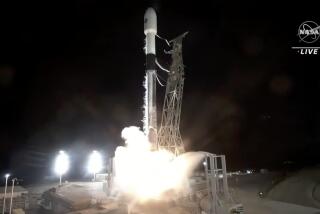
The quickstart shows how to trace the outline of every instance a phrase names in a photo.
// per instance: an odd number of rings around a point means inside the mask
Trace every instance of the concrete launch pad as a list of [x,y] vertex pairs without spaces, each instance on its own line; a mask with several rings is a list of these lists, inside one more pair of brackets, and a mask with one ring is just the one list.
[[[310,207],[291,203],[274,200],[268,196],[264,198],[260,198],[258,194],[265,186],[266,183],[271,183],[276,177],[277,179],[279,173],[269,173],[265,174],[256,173],[247,175],[232,176],[229,180],[230,186],[230,191],[235,200],[239,200],[244,206],[246,214],[272,214],[316,214],[320,213],[320,209]],[[72,182],[61,188],[56,192],[65,194],[70,202],[77,198],[84,204],[90,203],[89,207],[78,210],[64,212],[67,213],[79,214],[81,213],[92,214],[96,213],[100,214],[104,213],[113,214],[128,214],[128,207],[126,204],[122,204],[115,200],[100,201],[99,206],[95,206],[98,204],[93,199],[96,195],[92,193],[95,192],[99,196],[105,194],[102,189],[102,183],[100,182],[95,183],[89,182]],[[195,205],[186,203],[182,206],[179,202],[173,203],[150,204],[143,206],[138,206],[132,210],[132,213],[138,212],[149,213],[171,213],[169,214],[178,213],[192,213],[192,208]],[[44,191],[50,189],[54,185],[47,185],[42,187],[38,186],[27,188],[30,193],[35,193],[35,191]],[[47,213],[39,209],[38,210],[28,211],[25,213]],[[281,187],[281,192],[286,193],[289,191],[283,189],[282,185],[274,187],[274,191]],[[289,182],[293,184],[291,179],[283,181],[286,183]],[[294,194],[290,197],[294,198]],[[291,188],[295,188],[293,185]],[[30,206],[34,206],[31,203]]]

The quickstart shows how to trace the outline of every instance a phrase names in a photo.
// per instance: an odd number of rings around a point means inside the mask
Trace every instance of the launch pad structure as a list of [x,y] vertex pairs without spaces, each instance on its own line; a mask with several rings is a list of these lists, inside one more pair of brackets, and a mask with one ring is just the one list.
[[161,125],[158,133],[157,140],[157,145],[158,149],[164,149],[171,152],[177,156],[185,151],[179,128],[180,126],[180,119],[182,102],[184,81],[184,69],[182,53],[182,43],[183,39],[187,33],[187,32],[170,41],[172,44],[172,50],[170,51],[172,59],[172,63],[168,75],[165,97],[163,106],[162,115]]
[[[182,49],[182,43],[184,38],[188,32],[182,34],[169,42],[168,43],[172,48],[169,52],[172,60],[169,70],[163,69],[158,63],[156,59],[155,40],[155,36],[157,32],[157,19],[155,11],[151,8],[148,8],[144,17],[144,23],[146,38],[145,44],[146,56],[146,76],[145,117],[144,129],[154,149],[170,151],[176,156],[183,154],[185,150],[180,131],[180,121],[184,83],[184,69]],[[193,208],[197,207],[193,213],[221,214],[222,213],[243,213],[243,208],[241,204],[236,204],[233,200],[229,192],[227,179],[226,160],[224,155],[217,155],[206,152],[197,152],[204,155],[203,165],[204,169],[204,175],[201,180],[192,184],[192,191],[188,192],[190,200],[186,200],[193,204]],[[166,83],[166,89],[162,112],[161,124],[158,130],[157,128],[156,91],[157,75],[156,64],[163,70],[167,71],[168,75]],[[189,203],[185,200],[183,206]],[[203,197],[199,197],[199,193],[201,193]]]
[[180,124],[180,120],[184,80],[184,69],[182,53],[182,43],[183,39],[187,33],[181,35],[169,42],[172,46],[172,50],[169,52],[172,58],[172,62],[169,70],[166,70],[168,74],[165,96],[162,113],[161,125],[158,132],[157,125],[156,87],[157,79],[156,65],[158,65],[156,58],[156,46],[155,37],[157,34],[157,18],[156,13],[153,8],[148,8],[145,13],[144,18],[145,47],[146,61],[145,93],[144,108],[144,131],[150,142],[155,150],[164,149],[171,152],[177,156],[185,151],[179,128]]
[[[147,213],[177,213],[171,210],[179,209],[184,211],[178,213],[199,214],[225,214],[234,213],[243,214],[243,206],[234,202],[229,192],[225,156],[200,151],[185,153],[185,150],[180,132],[180,120],[184,82],[184,69],[182,49],[182,42],[187,33],[182,34],[169,42],[171,49],[170,53],[172,61],[169,70],[163,69],[158,63],[156,59],[156,53],[155,38],[157,35],[157,18],[154,9],[148,8],[144,17],[145,48],[146,60],[145,90],[144,119],[144,134],[152,146],[152,152],[159,150],[165,150],[171,152],[176,158],[186,155],[198,155],[200,163],[196,162],[197,166],[197,171],[192,172],[192,175],[185,176],[190,188],[185,188],[170,197],[170,202],[164,200],[155,206],[164,210],[160,210],[154,209],[141,211],[137,205],[135,209],[131,207],[132,203],[118,198],[127,197],[120,190],[120,195],[115,181],[117,177],[117,164],[114,158],[110,159],[109,167],[110,169],[107,174],[107,179],[103,181],[105,195],[107,199],[98,203],[97,206],[102,206],[107,213],[122,210],[120,213],[136,214]],[[158,130],[157,125],[156,90],[157,78],[156,65],[167,72],[168,76],[166,83],[166,90],[163,104],[163,108],[160,128]],[[79,200],[72,201],[70,197],[56,199],[58,195],[55,191],[47,191],[43,198],[44,208],[48,203],[50,210],[54,210],[55,204],[61,199],[63,203],[58,202],[65,207],[65,201],[69,202],[67,208],[74,207]],[[62,192],[63,186],[58,191]],[[129,176],[124,179],[131,179]],[[148,171],[149,167],[144,170]]]
[[[170,53],[172,61],[169,70],[163,69],[158,63],[156,59],[155,41],[154,39],[157,32],[157,19],[155,11],[151,8],[148,8],[144,17],[144,22],[146,38],[146,75],[145,86],[146,90],[145,103],[145,112],[144,129],[149,140],[155,150],[164,150],[172,152],[176,156],[183,154],[185,150],[180,131],[180,121],[184,83],[184,71],[182,42],[188,32],[182,34],[169,42],[168,42],[172,49],[167,53]],[[194,205],[190,206],[195,208],[194,213],[220,214],[221,213],[243,213],[243,208],[241,204],[235,204],[229,192],[227,178],[226,161],[224,155],[217,155],[205,152],[197,152],[204,155],[203,165],[204,171],[202,179],[191,184],[192,191],[186,192],[189,196],[187,200],[182,199],[182,207],[189,203]],[[156,69],[156,65],[169,74],[166,83],[166,90],[163,105],[160,129],[157,129],[156,92],[157,74]]]
[[[145,48],[146,54],[145,103],[144,132],[152,145],[154,150],[164,150],[172,152],[176,156],[183,154],[185,150],[180,131],[180,120],[184,82],[184,69],[182,49],[182,43],[184,38],[188,32],[182,34],[169,42],[167,43],[173,48],[169,51],[172,61],[169,70],[164,69],[157,63],[156,54],[155,36],[157,36],[157,18],[156,13],[153,8],[148,8],[145,13],[144,18]],[[203,164],[205,173],[202,181],[197,181],[193,186],[193,191],[189,192],[189,198],[193,198],[192,203],[196,203],[195,207],[201,207],[194,213],[203,213],[202,211],[208,214],[232,213],[243,213],[242,204],[232,207],[233,201],[229,191],[227,179],[226,162],[224,155],[217,155],[205,152],[197,152],[205,155],[204,156]],[[157,76],[156,65],[169,74],[166,83],[166,89],[162,111],[161,124],[159,129],[157,129],[156,87],[157,81]],[[203,198],[197,197],[197,193],[205,191]]]
[[146,73],[144,85],[145,87],[144,114],[144,131],[149,141],[152,145],[154,150],[163,149],[170,151],[177,156],[178,155],[184,152],[184,147],[179,128],[180,124],[180,119],[184,80],[184,70],[182,54],[182,41],[187,33],[181,35],[169,42],[172,46],[172,50],[170,52],[172,59],[172,63],[169,70],[166,70],[168,74],[165,97],[163,106],[161,124],[159,130],[157,127],[156,89],[157,79],[156,65],[158,65],[156,58],[156,45],[155,38],[157,34],[157,18],[156,13],[153,8],[148,8],[145,13],[144,18],[145,49],[146,59]]

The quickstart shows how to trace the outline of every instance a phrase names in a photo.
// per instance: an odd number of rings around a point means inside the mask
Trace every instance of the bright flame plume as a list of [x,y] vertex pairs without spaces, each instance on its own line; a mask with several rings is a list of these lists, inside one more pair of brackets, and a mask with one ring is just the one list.
[[124,147],[120,146],[116,149],[115,156],[115,184],[120,190],[120,191],[130,195],[141,201],[145,201],[149,199],[161,199],[169,192],[178,192],[183,189],[188,187],[187,177],[201,160],[204,156],[199,153],[186,153],[180,156],[176,157],[170,152],[165,150],[155,151],[151,151],[151,145],[148,141],[144,133],[137,127],[131,126],[122,130],[122,137],[125,141],[126,145]]

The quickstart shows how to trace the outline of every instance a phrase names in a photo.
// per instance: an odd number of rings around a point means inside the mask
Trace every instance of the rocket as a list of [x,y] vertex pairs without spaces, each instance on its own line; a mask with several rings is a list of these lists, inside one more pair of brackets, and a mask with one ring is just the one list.
[[153,146],[153,148],[156,148],[157,142],[157,120],[156,97],[156,50],[155,37],[157,34],[157,16],[155,10],[152,8],[148,8],[144,15],[144,23],[145,45],[146,62],[145,67],[146,71],[145,84],[146,91],[145,98],[145,104],[144,127],[144,131],[150,142]]

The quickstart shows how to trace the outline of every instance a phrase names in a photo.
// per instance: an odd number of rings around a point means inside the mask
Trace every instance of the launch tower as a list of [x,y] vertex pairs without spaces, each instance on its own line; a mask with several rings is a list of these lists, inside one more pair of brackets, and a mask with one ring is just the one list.
[[184,152],[184,147],[179,128],[180,124],[180,118],[182,101],[184,81],[184,69],[182,53],[182,41],[187,33],[184,33],[171,41],[172,47],[173,47],[171,51],[172,63],[169,70],[166,88],[165,98],[163,107],[161,125],[159,130],[157,144],[159,149],[165,149],[172,152],[176,155],[178,155]]

